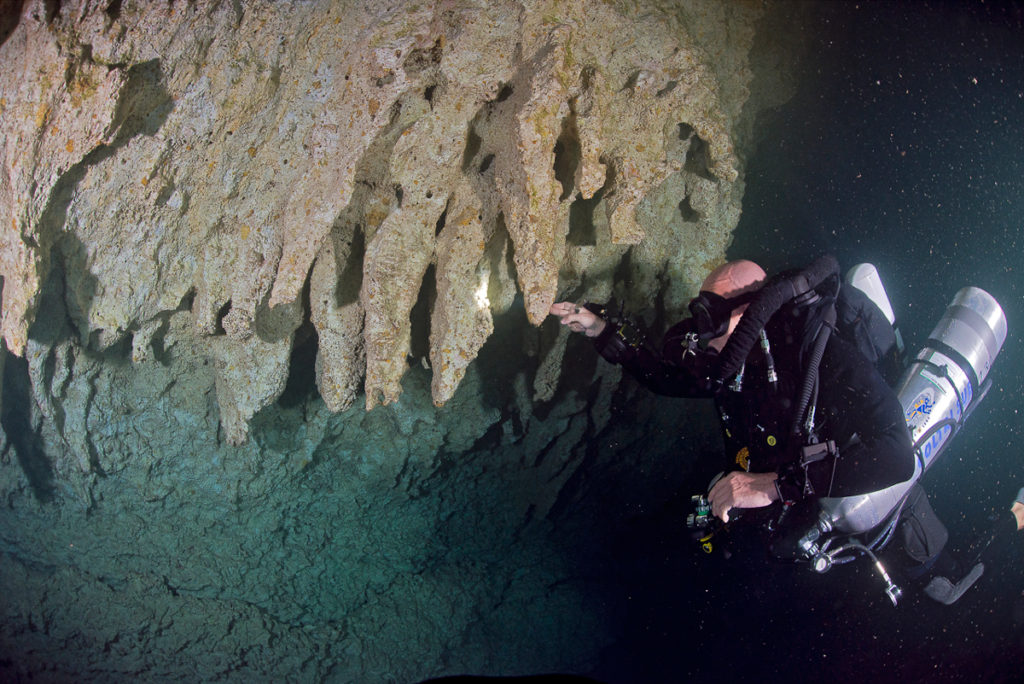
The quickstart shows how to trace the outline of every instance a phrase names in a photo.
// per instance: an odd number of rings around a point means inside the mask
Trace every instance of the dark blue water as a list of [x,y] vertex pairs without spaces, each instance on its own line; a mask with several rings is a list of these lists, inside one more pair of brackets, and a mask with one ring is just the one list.
[[1020,389],[1024,384],[1020,343],[1024,309],[1024,16],[1024,3],[841,3],[819,5],[816,38],[808,61],[813,63],[796,98],[764,121],[765,138],[750,162],[743,215],[730,255],[761,259],[769,269],[798,264],[823,251],[832,251],[845,266],[867,260],[879,266],[910,348],[917,349],[959,287],[979,285],[1000,300],[1009,321],[1009,336],[995,372],[996,390],[941,469],[934,471],[936,497],[949,484],[968,491],[974,507],[1011,501],[1024,479]]
[[[770,269],[802,262],[822,251],[833,251],[845,266],[869,260],[881,271],[910,348],[916,351],[959,287],[976,284],[995,296],[1008,316],[1010,333],[993,374],[996,387],[924,482],[963,557],[972,541],[986,534],[990,509],[1004,513],[1024,481],[1024,417],[1021,328],[1024,323],[1024,27],[1024,5],[1000,3],[835,3],[819,6],[814,41],[800,93],[781,110],[765,118],[764,139],[749,164],[743,217],[730,255],[760,258]],[[822,652],[837,661],[893,674],[897,671],[950,680],[978,680],[1007,676],[1024,666],[1024,630],[1019,613],[1023,586],[1024,532],[1019,539],[1002,539],[986,556],[989,571],[977,587],[953,608],[910,603],[892,611],[885,605],[848,604],[849,640],[841,643],[824,636]]]
[[[847,267],[864,260],[876,264],[884,280],[911,352],[916,351],[961,286],[978,285],[1001,301],[1009,322],[1009,336],[993,372],[995,388],[924,480],[936,511],[950,529],[951,547],[965,562],[995,525],[1012,530],[1008,509],[1024,480],[1024,353],[1021,349],[1024,315],[1024,5],[1000,3],[874,3],[826,2],[816,4],[800,90],[792,101],[758,121],[760,143],[747,165],[744,211],[729,257],[759,260],[769,272],[803,264],[829,250]],[[608,679],[646,681],[894,681],[910,677],[939,681],[1020,681],[1024,659],[1024,533],[1004,532],[983,556],[988,571],[954,607],[935,604],[912,585],[898,608],[891,605],[870,565],[862,562],[821,575],[741,557],[679,551],[655,523],[617,549],[631,594],[621,599],[630,607],[622,620],[629,635],[601,670]]]

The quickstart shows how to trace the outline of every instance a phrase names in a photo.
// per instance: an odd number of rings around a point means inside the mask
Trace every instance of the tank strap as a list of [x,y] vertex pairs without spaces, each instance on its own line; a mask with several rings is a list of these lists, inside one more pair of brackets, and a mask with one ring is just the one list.
[[[948,370],[948,366],[944,365],[939,365],[929,360],[925,360],[919,359],[918,362],[922,365],[948,381],[954,392],[957,398],[957,403],[960,410],[961,419],[957,421],[959,426],[963,419],[965,412],[965,403],[959,390]],[[939,351],[945,354],[945,350],[939,349]],[[930,341],[934,344],[941,344],[934,341]],[[974,380],[977,380],[972,378],[972,385]],[[959,363],[959,359],[955,359]]]

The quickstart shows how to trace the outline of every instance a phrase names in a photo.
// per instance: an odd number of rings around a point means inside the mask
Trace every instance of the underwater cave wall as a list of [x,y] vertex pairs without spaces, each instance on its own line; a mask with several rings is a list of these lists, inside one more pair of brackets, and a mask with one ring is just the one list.
[[594,493],[625,501],[633,495],[608,486],[616,476],[666,490],[665,476],[630,470],[620,453],[658,457],[658,450],[621,426],[641,423],[672,438],[681,430],[674,413],[659,414],[609,367],[545,317],[556,299],[618,300],[661,321],[678,315],[709,267],[722,259],[741,209],[742,156],[757,110],[786,98],[785,44],[758,31],[771,7],[763,2],[440,1],[436,2],[26,2],[0,23],[0,301],[2,308],[0,478],[3,623],[1,670],[80,676],[278,675],[299,673],[341,681],[402,680],[453,671],[572,667],[593,654],[572,652],[574,630],[597,634],[612,617],[586,607],[587,586],[568,581],[575,561],[549,537],[556,519],[563,530]]
[[[650,298],[659,279],[667,284],[669,305],[677,308],[706,264],[719,258],[740,210],[734,137],[752,74],[747,62],[757,4],[690,3],[689,13],[671,3],[558,2],[322,3],[62,3],[28,2],[2,46],[0,211],[6,219],[0,269],[5,283],[2,330],[7,349],[20,356],[49,357],[54,347],[31,333],[35,320],[63,314],[76,345],[99,352],[130,342],[132,361],[142,367],[184,343],[214,362],[220,419],[229,442],[244,442],[252,416],[283,393],[298,329],[310,321],[318,339],[316,383],[330,409],[343,412],[361,396],[368,408],[397,400],[411,347],[410,315],[433,265],[428,350],[434,403],[447,402],[501,314],[521,295],[530,323],[539,325],[558,294],[607,297],[613,271],[627,255],[639,281],[629,289]],[[61,313],[40,307],[52,270],[63,308]],[[185,309],[192,319],[169,339],[169,319]]]

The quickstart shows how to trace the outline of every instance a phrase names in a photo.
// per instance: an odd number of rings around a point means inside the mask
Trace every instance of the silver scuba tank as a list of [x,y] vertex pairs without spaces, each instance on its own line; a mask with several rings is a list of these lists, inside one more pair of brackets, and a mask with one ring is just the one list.
[[[991,295],[977,287],[965,287],[958,292],[921,350],[906,370],[897,386],[897,393],[913,438],[916,461],[914,474],[909,480],[879,491],[857,496],[825,498],[820,500],[823,525],[841,533],[856,534],[868,531],[884,522],[901,502],[906,493],[931,465],[990,386],[987,376],[1006,338],[1007,322],[1001,307]],[[855,279],[852,283],[874,300],[879,291],[886,304],[881,307],[892,322],[891,310],[876,272],[872,266],[866,279],[877,281],[864,288]],[[847,280],[856,272],[862,280],[865,272],[856,266]]]

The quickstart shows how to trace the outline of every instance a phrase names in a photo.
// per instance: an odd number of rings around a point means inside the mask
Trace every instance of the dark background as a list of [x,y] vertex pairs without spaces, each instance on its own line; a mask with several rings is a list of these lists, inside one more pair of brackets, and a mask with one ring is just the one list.
[[623,638],[607,655],[597,677],[619,681],[895,681],[909,677],[938,681],[1019,681],[1024,667],[1024,532],[1014,534],[1008,509],[1024,480],[1022,453],[1024,358],[1020,350],[1024,266],[1024,4],[983,2],[814,2],[806,27],[809,42],[797,95],[784,106],[758,118],[756,151],[747,163],[744,211],[728,257],[756,259],[770,272],[804,264],[826,250],[835,254],[845,269],[864,260],[875,264],[883,278],[911,353],[917,350],[961,286],[982,286],[1003,305],[1011,332],[993,371],[995,388],[923,482],[936,510],[951,532],[951,546],[967,561],[996,528],[1004,531],[982,556],[987,568],[983,578],[953,607],[937,605],[910,584],[899,607],[892,607],[870,563],[858,562],[819,576],[806,569],[774,565],[752,555],[703,554],[693,545],[680,545],[678,527],[653,514],[637,529],[624,534],[615,550],[623,580]]
[[801,264],[828,250],[836,255],[845,269],[864,260],[877,265],[911,352],[919,348],[959,288],[972,284],[988,291],[1003,305],[1010,331],[993,376],[997,386],[943,465],[928,475],[937,500],[952,486],[972,498],[969,511],[1011,501],[1024,480],[1019,441],[1024,419],[1018,411],[1024,379],[1020,346],[1024,283],[1024,3],[964,2],[815,2],[813,36],[798,95],[779,110],[764,116],[759,129],[762,139],[749,163],[743,213],[729,257],[758,259],[769,271]]

